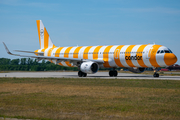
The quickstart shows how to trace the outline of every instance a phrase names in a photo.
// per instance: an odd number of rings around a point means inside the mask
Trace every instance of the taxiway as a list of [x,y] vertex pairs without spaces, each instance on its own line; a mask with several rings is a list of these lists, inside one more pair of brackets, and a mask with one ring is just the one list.
[[[77,72],[9,72],[7,73],[0,73],[0,77],[9,77],[26,78],[51,78],[49,77],[54,78],[79,78],[77,74]],[[110,79],[150,79],[167,80],[180,80],[180,76],[160,76],[159,78],[155,78],[151,75],[140,74],[126,73],[118,73],[118,76],[116,77],[109,77],[108,72],[99,72],[95,74],[88,74],[86,78],[93,78]],[[85,77],[80,77],[83,78]]]

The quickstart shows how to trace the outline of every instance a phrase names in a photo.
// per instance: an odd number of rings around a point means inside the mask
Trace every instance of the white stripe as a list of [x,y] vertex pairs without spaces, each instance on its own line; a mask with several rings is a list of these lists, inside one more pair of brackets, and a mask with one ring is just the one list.
[[44,56],[48,56],[48,52],[50,48],[46,48],[48,49],[45,49],[44,54]]
[[49,47],[53,47],[53,44],[50,38],[50,37],[49,35],[48,46]]
[[64,47],[60,52],[60,53],[59,57],[64,58],[64,54],[61,54],[65,52],[65,50],[69,47]]
[[[138,48],[142,45],[137,45],[133,47],[132,52],[131,50],[131,56],[136,56],[136,53],[132,53],[133,52],[137,52]],[[137,60],[131,60],[134,66],[139,67],[141,67],[138,62]]]
[[55,57],[55,52],[56,52],[58,48],[54,48],[52,51],[51,56]]
[[71,48],[71,50],[69,52],[69,58],[73,58],[73,54],[75,50],[77,47],[75,47]]
[[[159,66],[167,66],[164,61],[164,59],[165,53],[157,54],[156,52],[156,60]],[[163,46],[158,49],[159,50],[165,50],[167,48]]]
[[121,64],[125,67],[131,67],[129,66],[128,66],[127,62],[126,64],[125,56],[124,52],[126,52],[126,49],[131,45],[126,45],[124,46],[123,46],[120,52],[123,52],[123,54],[120,54],[120,58]]
[[[89,53],[93,53],[95,49],[97,46],[92,46],[94,47],[90,48]],[[93,58],[93,54],[88,54],[88,59],[92,60]]]
[[111,54],[109,54],[109,60],[112,60],[110,61],[109,61],[109,65],[112,67],[118,67],[115,62],[114,58],[114,54],[113,54],[115,51],[115,49],[119,46],[114,46],[110,49],[109,53],[110,51]]
[[143,54],[143,58],[144,64],[148,67],[152,67],[152,66],[148,58],[147,57],[149,53],[149,49],[154,45],[148,45],[144,48],[145,54]]
[[64,66],[69,66],[63,61],[60,63]]
[[83,55],[84,51],[87,46],[85,46],[81,48],[79,52],[78,58],[83,59]]
[[40,21],[40,35],[41,45],[41,49],[45,48],[44,47],[44,26],[41,20]]
[[[105,49],[107,46],[102,46],[99,51],[98,54],[98,59],[102,60],[103,58],[103,53]],[[104,68],[103,64],[99,66],[102,68]]]

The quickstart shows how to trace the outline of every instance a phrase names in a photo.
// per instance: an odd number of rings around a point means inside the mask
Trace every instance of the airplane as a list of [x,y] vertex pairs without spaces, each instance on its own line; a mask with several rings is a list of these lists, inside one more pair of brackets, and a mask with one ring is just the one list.
[[31,53],[35,54],[34,56],[24,55],[11,53],[4,42],[3,43],[8,54],[17,56],[26,57],[36,58],[39,61],[43,59],[47,60],[58,65],[70,67],[78,67],[79,69],[78,76],[81,77],[86,77],[88,73],[89,74],[93,74],[97,72],[98,72],[99,68],[111,68],[113,69],[109,71],[109,76],[114,77],[112,76],[117,77],[118,73],[116,69],[120,67],[125,68],[126,68],[130,71],[136,73],[141,73],[145,71],[145,68],[154,68],[154,72],[153,77],[159,77],[158,70],[159,67],[165,67],[170,66],[176,63],[177,62],[177,58],[175,54],[168,48],[162,45],[151,44],[133,45],[122,45],[88,46],[77,46],[63,47],[59,47],[55,46],[51,40],[46,28],[44,26],[41,20],[37,20],[37,26],[39,39],[40,49],[36,50],[32,52],[31,51],[27,51],[15,50],[16,52],[20,52]]

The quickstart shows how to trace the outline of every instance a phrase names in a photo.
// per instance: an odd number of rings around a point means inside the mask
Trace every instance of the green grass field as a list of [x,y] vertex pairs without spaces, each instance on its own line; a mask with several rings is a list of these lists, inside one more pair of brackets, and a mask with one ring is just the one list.
[[163,119],[170,120],[180,120],[180,81],[166,80],[133,80],[111,79],[80,79],[76,78],[72,79],[60,78],[0,78],[0,117],[15,118],[39,119],[43,120],[58,119],[65,119],[74,120],[78,119],[87,120],[101,119],[106,120],[112,119],[115,120],[124,119],[129,120],[152,119],[159,120]]

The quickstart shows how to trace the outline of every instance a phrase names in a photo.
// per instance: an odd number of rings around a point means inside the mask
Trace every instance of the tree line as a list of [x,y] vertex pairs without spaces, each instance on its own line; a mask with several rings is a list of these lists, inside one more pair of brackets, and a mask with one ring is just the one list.
[[76,67],[66,67],[58,65],[55,65],[55,64],[48,61],[42,60],[42,62],[38,62],[38,60],[36,59],[27,58],[15,59],[11,59],[13,60],[6,58],[0,58],[0,71],[50,71],[54,70],[52,71],[67,70],[78,71],[78,68]]

